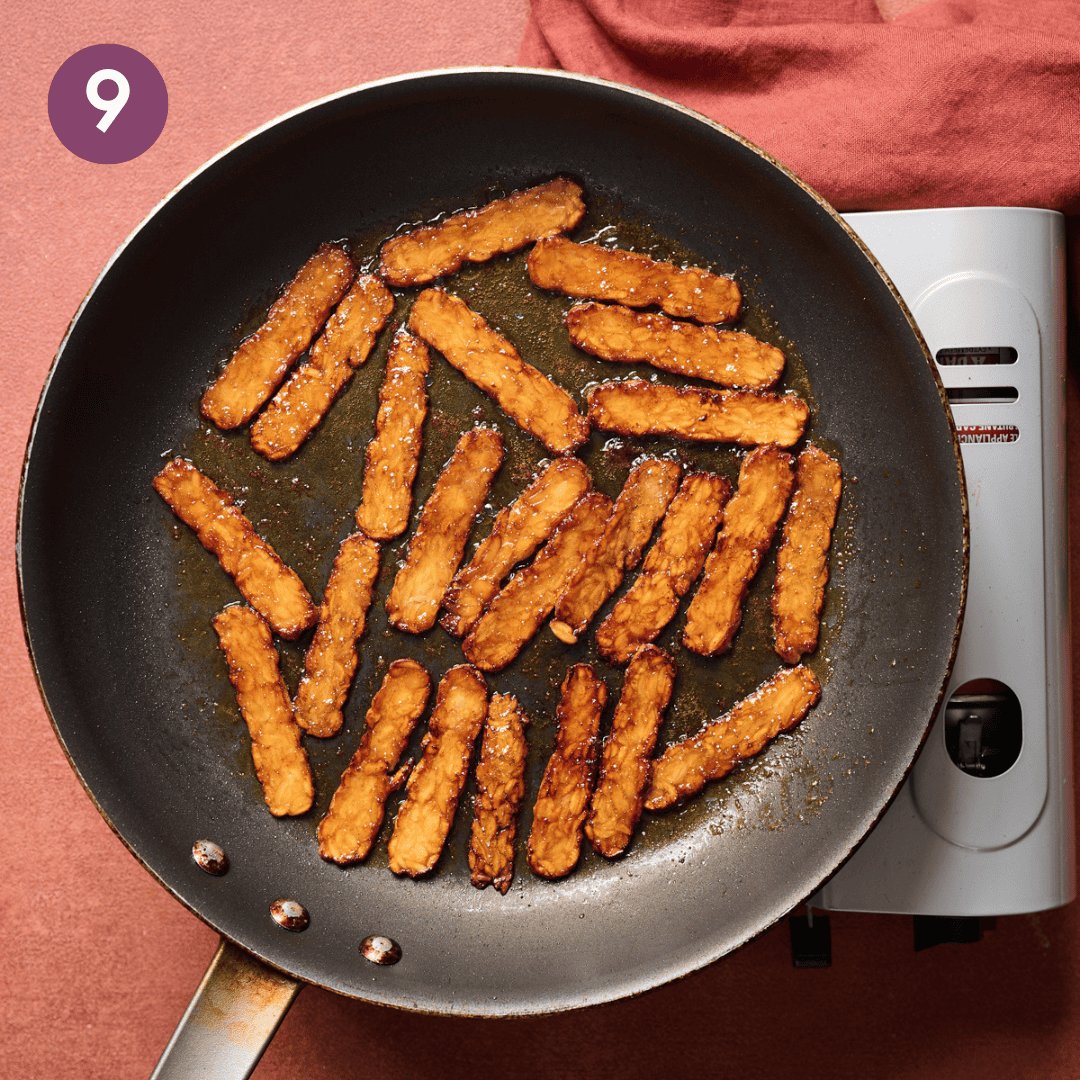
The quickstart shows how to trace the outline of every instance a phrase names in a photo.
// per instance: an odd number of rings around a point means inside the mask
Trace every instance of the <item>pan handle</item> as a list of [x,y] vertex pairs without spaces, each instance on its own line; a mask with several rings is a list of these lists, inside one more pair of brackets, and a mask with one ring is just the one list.
[[151,1076],[151,1080],[246,1080],[253,1071],[289,1008],[304,985],[275,970],[229,941],[222,939],[216,954]]

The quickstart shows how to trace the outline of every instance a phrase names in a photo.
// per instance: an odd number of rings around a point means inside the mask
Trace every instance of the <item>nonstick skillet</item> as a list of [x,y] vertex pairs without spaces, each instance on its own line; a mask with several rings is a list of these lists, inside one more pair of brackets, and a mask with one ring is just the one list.
[[[288,977],[381,1004],[456,1015],[529,1015],[572,1009],[642,992],[715,961],[784,916],[839,867],[877,820],[908,771],[942,697],[959,632],[966,579],[966,505],[958,445],[934,366],[910,317],[885,275],[832,210],[787,171],[729,130],[640,91],[559,72],[469,68],[397,78],[349,90],[272,122],[206,165],[158,207],[115,255],[78,311],[48,377],[26,453],[16,549],[26,637],[49,714],[72,765],[109,824],[160,883],[229,941]],[[365,709],[389,659],[413,655],[437,678],[462,655],[441,628],[415,639],[389,630],[380,611],[402,546],[390,546],[341,735],[307,743],[319,792],[313,813],[282,821],[267,814],[209,618],[238,595],[231,583],[149,487],[152,476],[172,454],[186,455],[243,501],[245,512],[318,597],[359,498],[361,468],[389,333],[308,444],[291,460],[274,466],[252,454],[244,432],[224,435],[198,419],[197,400],[215,372],[319,242],[342,239],[365,264],[390,232],[562,174],[582,184],[591,210],[574,237],[609,238],[738,274],[749,296],[748,328],[785,346],[791,359],[786,385],[813,401],[812,439],[838,453],[847,475],[820,651],[809,660],[825,686],[821,704],[799,728],[678,813],[647,818],[626,857],[609,863],[588,852],[567,880],[542,882],[522,865],[507,896],[470,887],[466,851],[469,816],[465,799],[442,860],[428,880],[398,880],[385,867],[385,837],[367,864],[347,871],[319,859],[313,831],[361,734]],[[559,301],[530,289],[517,256],[465,271],[446,286],[471,301],[534,362],[578,394],[591,381],[629,374],[576,354],[557,334]],[[679,651],[676,621],[665,639],[681,665],[662,743],[719,714],[781,665],[767,647],[765,585],[752,592],[740,641],[729,657],[702,663]],[[508,436],[507,462],[492,493],[492,511],[508,502],[544,454],[445,364],[436,371],[418,491],[421,501],[464,425],[492,422]],[[552,741],[558,682],[588,646],[563,647],[545,629],[534,650],[488,684],[518,694],[532,719],[528,807]],[[636,454],[681,452],[674,444],[594,435],[586,452],[598,488],[614,494]],[[214,841],[228,854],[228,873],[213,877],[191,858],[197,840]],[[686,460],[736,475],[739,453],[723,446],[683,454]],[[290,933],[269,912],[282,897],[304,905],[311,925]],[[372,964],[360,949],[371,934],[389,937],[402,952],[396,964]],[[306,641],[281,647],[283,669],[294,688]],[[623,674],[599,664],[615,701]],[[402,292],[394,319],[405,317],[412,293]]]

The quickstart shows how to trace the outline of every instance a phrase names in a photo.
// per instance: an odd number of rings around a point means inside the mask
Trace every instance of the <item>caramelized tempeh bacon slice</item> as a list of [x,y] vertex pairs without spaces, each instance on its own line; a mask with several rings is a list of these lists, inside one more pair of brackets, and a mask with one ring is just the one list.
[[713,550],[707,558],[702,581],[689,606],[683,644],[692,651],[710,657],[729,649],[742,618],[742,606],[750,586],[771,543],[794,484],[791,456],[772,446],[762,446],[749,453],[742,462],[737,492],[725,506],[723,527]]
[[602,534],[559,598],[550,628],[560,640],[568,644],[574,643],[599,609],[622,582],[626,571],[634,568],[656,524],[663,516],[676,491],[681,474],[680,463],[669,459],[643,458],[632,468]]
[[422,758],[409,776],[406,799],[399,811],[388,847],[390,868],[394,873],[418,876],[431,870],[438,861],[454,818],[459,798],[465,784],[474,744],[484,722],[488,707],[486,683],[480,673],[471,665],[461,665],[449,670],[440,682],[435,705],[422,746]]
[[222,567],[234,580],[240,592],[252,607],[267,620],[274,632],[285,639],[295,639],[316,621],[318,612],[300,578],[282,562],[271,546],[258,536],[246,516],[234,506],[232,496],[218,488],[188,461],[176,457],[153,479],[153,485],[179,519],[192,528],[203,546],[217,556]]
[[462,435],[423,509],[418,527],[410,542],[406,562],[397,575],[385,606],[393,626],[409,632],[419,633],[432,628],[446,592],[462,559],[465,545],[476,515],[486,499],[493,478],[503,459],[503,439],[495,429],[476,427]]
[[530,253],[527,264],[531,280],[538,286],[576,297],[615,301],[628,307],[658,306],[671,316],[691,318],[700,323],[734,322],[738,317],[741,307],[741,293],[735,281],[729,277],[716,275],[697,267],[681,268],[670,262],[658,261],[637,253],[593,244],[578,244],[561,237],[540,240]]
[[300,681],[294,705],[297,723],[310,734],[324,738],[335,734],[343,724],[342,709],[349,692],[358,660],[356,643],[365,630],[366,616],[372,600],[374,584],[379,572],[380,549],[378,544],[360,532],[346,538],[339,547],[320,608],[318,626],[305,658],[305,673]]
[[263,618],[250,608],[234,604],[214,616],[213,624],[228,665],[229,677],[235,689],[239,708],[250,733],[252,759],[270,812],[276,816],[304,814],[311,807],[314,796],[311,772],[285,684],[279,669],[278,655],[273,646],[270,629]]
[[590,488],[591,482],[585,465],[577,458],[560,458],[550,464],[516,500],[498,514],[491,532],[478,547],[468,565],[457,574],[445,598],[446,611],[440,623],[450,633],[461,637],[473,627],[513,566],[532,555],[548,538],[574,505]]
[[567,582],[599,537],[611,512],[611,500],[596,492],[583,496],[559,525],[555,533],[530,564],[511,577],[464,640],[463,649],[466,657],[484,671],[499,671],[512,661],[552,611]]
[[820,697],[820,684],[810,669],[801,665],[778,673],[720,718],[709,723],[696,735],[669,746],[654,764],[650,783],[645,795],[645,808],[651,811],[661,810],[698,793],[708,781],[721,778],[741,762],[757,754],[776,736],[798,724]]
[[676,670],[675,663],[667,653],[653,645],[644,645],[636,651],[628,667],[622,692],[613,717],[611,731],[603,747],[599,775],[585,827],[586,834],[599,854],[611,858],[621,854],[629,843],[642,811],[645,791],[650,775],[651,759],[665,710],[671,698]]
[[582,831],[594,782],[599,724],[607,696],[607,688],[588,664],[578,664],[570,669],[562,684],[561,698],[557,710],[558,728],[554,750],[547,763],[534,807],[532,825],[528,843],[528,863],[534,873],[546,878],[561,878],[573,869],[579,859]]
[[659,314],[632,311],[624,306],[593,304],[577,305],[568,312],[566,321],[571,343],[600,359],[625,363],[647,363],[660,370],[713,382],[726,387],[743,387],[758,390],[767,389],[779,381],[786,360],[781,350],[742,331],[718,331],[711,327],[675,321]]
[[502,895],[508,891],[513,876],[514,844],[520,807],[525,792],[524,773],[528,749],[524,728],[528,721],[521,712],[516,697],[495,693],[490,701],[482,742],[480,759],[476,768],[477,793],[474,799],[474,816],[470,837],[469,860],[472,885],[481,889],[492,883]]
[[412,487],[418,467],[422,445],[422,430],[427,411],[426,377],[430,369],[429,354],[425,344],[402,327],[395,336],[387,362],[386,374],[379,394],[379,406],[376,421],[376,436],[366,449],[362,502],[356,513],[357,526],[375,540],[391,540],[406,530],[412,503]]
[[202,398],[202,414],[222,429],[232,429],[247,423],[275,391],[294,362],[307,348],[351,283],[355,270],[352,260],[340,247],[324,243],[303,266],[270,309],[265,322],[256,332],[243,341],[219,377]]
[[714,539],[732,488],[727,478],[699,471],[685,477],[664,518],[658,539],[646,556],[638,577],[597,630],[596,643],[600,654],[613,663],[625,664],[640,646],[654,640],[675,615],[680,600],[700,573]]
[[379,273],[391,286],[400,287],[423,284],[459,269],[466,261],[483,262],[498,254],[510,252],[539,239],[565,232],[577,225],[585,211],[581,188],[571,181],[558,177],[549,183],[514,193],[507,198],[496,200],[483,207],[452,216],[437,224],[421,228],[387,241],[381,249]]
[[395,771],[410,736],[425,708],[430,692],[430,678],[422,666],[413,660],[399,659],[391,663],[367,713],[365,730],[359,746],[342,776],[327,813],[318,826],[319,851],[324,859],[344,865],[362,861],[369,854],[384,820],[386,799],[403,783],[409,767]]
[[693,441],[731,442],[746,445],[773,444],[789,448],[802,437],[809,415],[808,405],[794,394],[778,394],[740,390],[710,390],[694,387],[674,387],[633,379],[603,383],[588,393],[588,418],[595,428],[630,436],[661,435]]
[[777,569],[772,600],[776,652],[789,663],[796,664],[802,656],[816,648],[828,574],[827,558],[841,494],[841,469],[839,463],[822,450],[810,445],[798,457],[795,489],[784,525],[777,560]]
[[488,327],[484,319],[461,300],[438,289],[427,289],[419,295],[410,311],[409,326],[412,331],[438,351],[464,376],[496,401],[507,415],[555,454],[571,454],[589,438],[589,422],[579,412],[572,396],[534,367],[523,360],[511,343]]
[[311,348],[308,360],[293,372],[251,428],[251,441],[254,449],[269,460],[282,460],[295,453],[320,422],[334,400],[351,378],[354,370],[366,361],[379,333],[394,308],[393,297],[377,278],[371,275],[361,275],[340,304]]

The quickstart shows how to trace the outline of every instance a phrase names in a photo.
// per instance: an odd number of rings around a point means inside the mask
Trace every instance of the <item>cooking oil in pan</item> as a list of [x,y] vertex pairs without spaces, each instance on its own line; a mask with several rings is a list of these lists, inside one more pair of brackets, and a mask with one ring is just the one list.
[[[420,288],[396,290],[395,310],[373,350],[304,447],[284,462],[268,462],[252,451],[246,430],[223,433],[198,418],[198,402],[192,402],[192,431],[179,451],[235,497],[253,524],[319,598],[341,539],[356,529],[354,515],[361,497],[365,445],[371,436],[389,346]],[[498,428],[505,441],[505,457],[484,510],[472,529],[465,562],[490,530],[497,511],[511,502],[550,455],[433,350],[428,412],[410,530],[386,546],[342,730],[331,739],[304,739],[316,782],[316,806],[300,822],[312,835],[363,732],[368,705],[392,658],[410,657],[425,665],[435,684],[448,668],[464,662],[459,641],[437,625],[424,635],[408,635],[389,626],[383,606],[426,498],[462,432],[478,423]],[[776,828],[812,818],[829,787],[829,769],[809,736],[814,713],[804,725],[678,810],[646,816],[617,870],[585,846],[575,876],[623,875],[633,861],[668,854],[702,830],[726,834],[749,828]],[[515,345],[524,359],[552,377],[580,402],[590,384],[633,375],[676,386],[679,376],[593,359],[571,345],[562,321],[574,300],[533,287],[521,252],[473,265],[436,284],[461,298]],[[262,802],[233,693],[208,620],[225,604],[239,597],[189,530],[176,527],[178,630],[203,695],[188,710],[208,752],[224,756],[252,799]],[[772,646],[770,595],[775,569],[775,544],[750,589],[740,630],[729,654],[705,660],[680,645],[686,603],[656,641],[675,658],[679,672],[656,752],[719,716],[781,668]],[[515,693],[530,721],[525,807],[519,827],[519,850],[530,828],[532,806],[555,736],[555,710],[564,673],[575,663],[591,662],[610,689],[605,725],[618,699],[624,674],[594,653],[592,633],[633,580],[633,571],[574,646],[563,645],[545,625],[508,669],[486,677],[491,692]],[[616,200],[595,196],[574,238],[640,251],[653,257],[735,273],[744,289],[745,309],[738,327],[785,350],[787,362],[780,390],[794,390],[812,406],[810,436],[835,455],[840,449],[813,436],[813,392],[801,356],[753,293],[753,267],[716,265],[630,215]],[[736,484],[743,451],[722,445],[689,445],[662,438],[626,439],[595,430],[581,451],[596,489],[615,499],[634,461],[643,455],[674,456],[685,468],[719,472]],[[818,654],[807,659],[824,685],[829,681],[829,643],[838,632],[843,611],[842,571],[854,529],[850,487],[842,501]],[[436,874],[466,878],[471,780]],[[217,358],[221,362],[260,323],[276,292],[261,288]],[[298,641],[278,643],[282,670],[290,692],[295,693],[311,631]],[[362,269],[372,269],[388,228],[355,233],[347,242]],[[403,791],[387,804],[387,824],[365,867],[385,873],[387,840]],[[544,889],[558,885],[531,877],[519,852],[515,877]],[[425,723],[422,719],[405,756],[417,757]],[[214,358],[207,358],[207,384],[215,376]]]

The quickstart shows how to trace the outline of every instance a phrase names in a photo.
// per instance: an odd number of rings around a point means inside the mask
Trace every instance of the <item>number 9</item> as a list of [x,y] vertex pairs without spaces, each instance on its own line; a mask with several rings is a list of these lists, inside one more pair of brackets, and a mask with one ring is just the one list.
[[[106,132],[127,103],[130,95],[130,86],[126,77],[116,69],[107,68],[96,71],[86,83],[86,96],[91,105],[96,109],[101,110],[103,114],[96,126],[101,132]],[[118,89],[114,98],[104,99],[100,96],[99,89],[102,83],[112,81]]]

